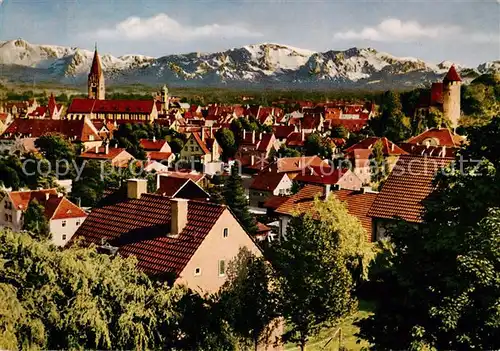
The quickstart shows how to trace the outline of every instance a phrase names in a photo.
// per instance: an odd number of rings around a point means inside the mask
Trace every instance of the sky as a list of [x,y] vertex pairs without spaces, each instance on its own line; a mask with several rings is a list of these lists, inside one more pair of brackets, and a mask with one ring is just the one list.
[[114,55],[141,54],[156,57],[178,53],[219,51],[250,44],[269,42],[284,44],[316,51],[339,50],[354,47],[369,47],[398,56],[411,56],[435,63],[445,60],[472,67],[486,61],[500,60],[500,0],[475,0],[470,1],[436,0],[418,1],[396,0],[361,1],[355,0],[292,0],[113,0],[0,0],[0,41],[22,38],[32,43],[83,47],[91,50],[97,41],[100,52]]

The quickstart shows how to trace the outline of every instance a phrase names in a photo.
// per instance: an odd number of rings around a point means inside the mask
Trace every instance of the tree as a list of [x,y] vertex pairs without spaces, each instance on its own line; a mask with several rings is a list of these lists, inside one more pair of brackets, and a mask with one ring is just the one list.
[[342,125],[337,125],[339,126],[336,126],[331,130],[330,135],[333,138],[339,138],[348,139],[350,133],[349,132],[346,127]]
[[170,287],[163,283],[153,281],[137,270],[135,257],[124,258],[97,253],[94,248],[71,247],[62,251],[46,242],[35,241],[26,233],[14,233],[9,230],[0,230],[0,308],[1,348],[18,349],[166,349],[187,350],[198,349],[231,350],[231,334],[223,332],[225,325],[211,303],[197,294],[182,287]]
[[70,162],[75,159],[75,151],[73,146],[63,135],[55,133],[45,134],[35,140],[35,145],[40,151],[45,158],[53,165],[54,165],[56,161],[64,159]]
[[28,231],[33,234],[34,238],[41,240],[50,240],[51,236],[49,224],[47,219],[45,216],[45,210],[44,206],[39,203],[35,198],[29,204],[24,214],[23,229]]
[[280,294],[281,306],[288,330],[284,335],[284,341],[296,342],[303,351],[309,339],[315,335],[324,327],[336,324],[344,317],[353,312],[356,307],[356,302],[352,295],[356,280],[363,272],[368,258],[365,240],[366,234],[358,219],[349,214],[344,204],[330,195],[327,201],[315,200],[314,208],[305,214],[294,216],[287,227],[286,236],[281,244],[271,247],[270,259],[277,273],[277,285]]
[[383,150],[383,144],[381,140],[378,140],[373,146],[372,152],[371,163],[371,180],[374,185],[375,189],[380,189],[389,172],[388,162],[386,161]]
[[171,145],[172,152],[176,154],[180,153],[180,152],[184,146],[184,144],[185,144],[183,140],[179,138],[173,138],[169,143],[170,147]]
[[422,223],[418,226],[402,222],[390,231],[393,253],[389,253],[386,266],[373,277],[383,292],[377,303],[374,315],[360,323],[361,331],[360,335],[371,342],[375,349],[407,349],[424,345],[429,348],[442,349],[498,349],[500,345],[500,313],[498,309],[500,290],[500,200],[497,195],[500,190],[500,153],[500,120],[497,116],[486,126],[469,129],[468,134],[470,144],[461,151],[461,156],[466,160],[479,160],[475,162],[460,163],[460,157],[457,158],[456,165],[445,172],[439,172],[435,181],[438,188],[431,201],[427,201]]
[[229,129],[223,128],[218,130],[215,134],[217,140],[223,151],[222,156],[224,160],[231,158],[236,154],[237,148],[235,138],[233,132]]
[[411,122],[409,118],[403,114],[399,94],[392,91],[387,91],[382,97],[380,107],[379,116],[370,120],[369,127],[374,131],[376,136],[385,136],[393,142],[398,142],[407,139],[411,133]]
[[256,221],[254,216],[249,211],[248,206],[248,202],[239,172],[238,166],[235,163],[231,168],[231,173],[225,183],[223,194],[224,194],[225,202],[230,208],[246,230],[253,235],[257,230]]
[[329,141],[325,140],[317,133],[312,133],[308,135],[304,143],[305,152],[306,156],[312,156],[317,155],[322,158],[326,158],[330,159],[333,154],[333,150],[331,145]]
[[3,161],[3,159],[0,159],[0,183],[2,183],[4,187],[8,188],[12,188],[12,190],[17,190],[21,187],[21,182],[17,173],[16,170],[12,168]]
[[277,153],[278,157],[282,158],[285,157],[300,157],[301,155],[301,154],[298,150],[286,147],[285,145],[282,145],[279,149]]
[[255,257],[248,249],[242,248],[234,260],[229,264],[227,272],[227,280],[220,292],[220,307],[226,312],[225,316],[228,320],[231,327],[245,344],[251,344],[256,351],[261,342],[268,344],[270,334],[273,328],[273,324],[279,316],[278,303],[278,296],[272,289],[272,273],[269,264],[261,257]]

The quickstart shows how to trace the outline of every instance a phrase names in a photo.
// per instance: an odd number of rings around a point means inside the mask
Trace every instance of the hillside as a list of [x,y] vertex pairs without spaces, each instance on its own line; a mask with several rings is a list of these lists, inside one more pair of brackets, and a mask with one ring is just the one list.
[[[101,54],[101,60],[106,76],[107,83],[128,85],[133,84],[157,85],[165,82],[179,87],[216,86],[249,87],[348,88],[377,89],[391,87],[419,87],[441,78],[452,63],[447,61],[437,64],[428,63],[416,58],[398,57],[369,48],[353,48],[341,51],[316,52],[280,44],[264,43],[213,53],[195,53],[172,55],[155,58],[142,55],[129,55],[117,57],[107,54]],[[2,77],[10,82],[23,83],[35,81],[69,84],[79,84],[85,82],[94,52],[74,47],[31,44],[21,39],[8,41],[0,42],[0,72]],[[500,71],[500,61],[484,63],[475,68],[456,66],[466,78],[471,80],[481,73]]]

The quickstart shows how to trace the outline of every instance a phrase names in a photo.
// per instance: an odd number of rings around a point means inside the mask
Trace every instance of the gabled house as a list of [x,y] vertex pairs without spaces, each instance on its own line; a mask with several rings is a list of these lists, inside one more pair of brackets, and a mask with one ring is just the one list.
[[435,157],[426,157],[410,155],[402,155],[389,175],[376,199],[370,209],[368,215],[373,218],[374,226],[374,232],[377,240],[387,238],[387,229],[391,227],[397,220],[401,219],[411,223],[417,224],[421,222],[425,203],[432,200],[433,194],[436,189],[433,180],[439,170],[448,166],[453,162],[453,158]]
[[374,241],[374,235],[372,223],[372,218],[368,216],[368,212],[377,196],[375,193],[361,191],[343,190],[337,190],[331,191],[329,186],[313,185],[307,185],[296,194],[291,196],[288,200],[283,203],[275,210],[276,214],[280,216],[280,236],[286,237],[287,227],[292,217],[297,214],[305,213],[313,208],[315,198],[323,200],[328,196],[334,196],[339,200],[345,203],[349,213],[357,218],[361,223],[366,232],[366,241],[370,242]]
[[199,185],[189,178],[183,177],[178,177],[174,175],[163,174],[159,174],[157,180],[157,187],[156,194],[157,194],[173,198],[181,198],[185,199],[205,201],[210,198],[210,195]]
[[11,114],[9,113],[4,113],[0,112],[0,134],[4,132],[7,128],[9,124],[13,121],[13,118]]
[[362,185],[363,185],[361,180],[354,172],[347,168],[339,169],[341,168],[333,168],[329,166],[322,166],[318,167],[310,166],[297,175],[294,179],[294,181],[302,185],[308,184],[323,185],[329,185],[340,189],[357,190],[361,189]]
[[81,153],[79,157],[85,160],[93,160],[108,161],[112,166],[117,167],[128,167],[130,162],[135,158],[123,148],[114,147],[110,148],[108,143],[105,146],[101,147],[97,146],[82,153]]
[[246,248],[257,256],[262,256],[261,251],[227,206],[201,201],[174,198],[153,194],[147,194],[147,180],[129,180],[126,199],[118,199],[93,210],[75,234],[75,238],[82,238],[84,244],[97,246],[98,250],[127,257],[136,256],[138,268],[152,277],[184,285],[194,290],[211,293],[218,291],[227,279],[226,272],[229,262],[235,258],[241,248]]
[[193,162],[196,167],[209,164],[208,163],[217,161],[220,159],[221,149],[217,141],[214,137],[206,138],[206,134],[203,129],[201,133],[195,132],[191,133],[180,153],[180,158],[183,162],[188,163]]
[[290,134],[297,131],[297,127],[293,125],[289,126],[283,126],[279,125],[277,126],[273,126],[273,135],[274,133],[276,139],[280,146],[284,144]]
[[147,152],[154,152],[171,153],[172,151],[170,146],[166,140],[157,140],[154,136],[153,139],[140,139],[140,146]]
[[77,143],[81,143],[85,149],[97,146],[102,144],[102,140],[97,130],[91,121],[87,118],[80,120],[71,120],[31,119],[15,119],[8,127],[0,137],[0,149],[9,149],[19,139],[26,139],[35,140],[43,135],[53,133],[63,134],[70,142]]
[[263,133],[254,131],[250,132],[243,131],[243,138],[240,144],[238,151],[238,158],[249,158],[253,157],[257,160],[263,160],[269,158],[272,150],[277,151],[277,142],[275,137],[273,133]]
[[343,151],[348,155],[357,150],[369,150],[371,155],[376,142],[382,142],[382,150],[385,160],[391,170],[397,161],[400,155],[404,155],[408,154],[407,152],[389,140],[385,137],[369,137],[356,144],[351,146]]
[[279,173],[266,170],[258,174],[253,180],[250,186],[249,196],[250,206],[263,208],[265,203],[270,197],[279,195],[284,196],[291,194],[292,181],[286,173]]
[[61,119],[63,110],[63,104],[57,104],[55,98],[52,93],[49,98],[47,106],[39,106],[34,109],[26,114],[26,118],[40,118],[57,119]]
[[49,224],[49,228],[52,235],[52,242],[58,246],[64,246],[72,237],[75,232],[84,221],[87,215],[81,208],[74,204],[62,195],[57,193],[56,189],[44,189],[46,190],[26,191],[7,191],[3,192],[0,202],[0,226],[8,227],[14,231],[22,231],[24,224],[24,213],[32,201],[36,199],[38,203],[42,205],[45,210],[44,214]]
[[419,145],[430,146],[443,146],[453,148],[459,148],[466,140],[466,138],[457,134],[453,132],[447,128],[432,128],[406,141],[407,144]]

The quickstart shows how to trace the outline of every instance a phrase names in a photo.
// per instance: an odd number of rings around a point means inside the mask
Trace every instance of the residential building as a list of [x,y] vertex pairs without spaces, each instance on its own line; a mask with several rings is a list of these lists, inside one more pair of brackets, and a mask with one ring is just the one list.
[[22,231],[24,223],[24,213],[32,201],[36,199],[40,205],[44,207],[45,211],[44,215],[48,221],[53,243],[58,246],[63,246],[68,242],[85,219],[87,215],[81,208],[74,204],[65,197],[57,193],[56,189],[45,189],[47,190],[25,191],[6,191],[2,193],[3,197],[0,201],[0,226],[8,227],[14,231]]
[[[273,133],[263,133],[254,131],[250,132],[243,131],[243,138],[240,144],[238,151],[238,158],[249,158],[253,157],[255,161],[264,160],[269,158],[272,151],[277,151],[277,142],[275,137]],[[250,164],[254,164],[254,162]]]
[[63,111],[63,104],[57,104],[55,98],[52,93],[49,98],[47,106],[39,106],[33,110],[26,114],[26,118],[40,118],[57,119],[61,119]]
[[458,148],[462,146],[462,144],[466,142],[466,138],[455,133],[447,128],[433,128],[427,130],[420,134],[407,140],[406,143],[408,144],[430,146],[443,146],[453,148]]
[[180,198],[185,199],[205,201],[210,198],[210,195],[199,185],[189,178],[183,177],[178,177],[174,175],[169,175],[159,174],[157,178],[157,187],[156,194],[157,194],[173,198]]
[[432,196],[437,187],[433,182],[436,175],[439,170],[446,167],[451,164],[454,158],[417,156],[411,155],[401,155],[393,170],[389,175],[376,199],[373,203],[368,214],[373,219],[374,231],[377,240],[383,239],[387,237],[387,230],[398,220],[404,220],[410,223],[417,224],[421,222],[426,202],[432,201]]
[[38,119],[15,119],[8,127],[0,137],[0,149],[4,150],[8,150],[19,140],[29,140],[33,142],[38,138],[45,134],[56,133],[61,134],[67,138],[70,142],[82,144],[85,150],[102,144],[102,140],[97,130],[90,120],[85,119],[72,121],[64,120]]
[[333,168],[329,166],[321,166],[317,167],[309,166],[297,175],[294,179],[294,181],[302,185],[308,184],[327,185],[340,189],[359,190],[363,184],[361,180],[354,172],[347,168]]
[[109,143],[102,147],[97,146],[84,152],[80,154],[80,158],[88,160],[93,160],[108,161],[112,166],[117,167],[128,167],[130,162],[130,161],[134,160],[134,156],[127,152],[125,148],[109,147]]
[[334,196],[339,200],[345,203],[349,213],[357,218],[361,223],[366,232],[366,241],[370,242],[374,241],[374,235],[372,223],[372,218],[368,216],[368,212],[377,196],[377,193],[361,191],[343,190],[337,190],[331,191],[329,186],[313,185],[307,185],[296,194],[293,195],[276,209],[276,214],[280,216],[280,236],[286,237],[287,228],[292,217],[298,214],[302,214],[313,209],[315,199],[325,200],[327,196]]
[[180,157],[182,161],[188,163],[193,162],[195,166],[199,166],[204,165],[210,162],[218,161],[220,158],[221,150],[219,145],[214,137],[208,138],[205,137],[205,133],[206,132],[202,131],[201,136],[198,132],[191,133],[186,142],[183,148],[180,153]]
[[154,136],[153,139],[140,139],[140,146],[147,152],[154,152],[171,153],[172,151],[170,146],[166,140],[157,140]]
[[203,201],[172,198],[154,194],[147,194],[147,182],[143,180],[129,180],[126,199],[112,201],[93,210],[76,233],[75,238],[82,238],[85,245],[95,244],[100,251],[118,254],[125,257],[134,255],[138,262],[138,268],[154,278],[167,280],[176,284],[183,284],[194,290],[210,293],[217,292],[227,279],[226,272],[229,262],[235,258],[241,248],[246,248],[259,257],[263,254],[232,213],[228,207]]
[[249,194],[250,206],[263,208],[265,203],[270,197],[278,195],[284,196],[291,194],[292,181],[286,173],[279,173],[265,170],[261,172],[254,178],[250,188]]

